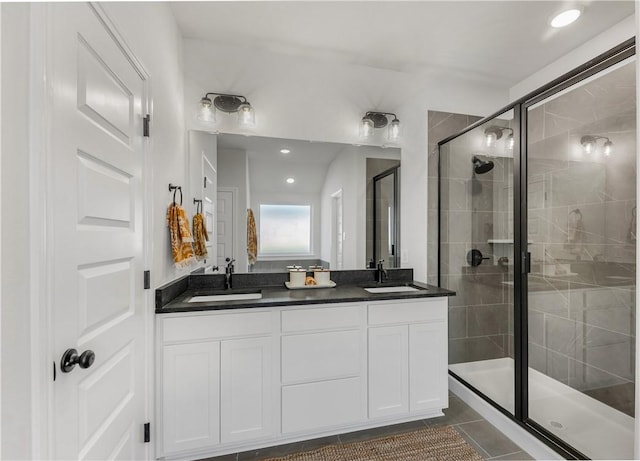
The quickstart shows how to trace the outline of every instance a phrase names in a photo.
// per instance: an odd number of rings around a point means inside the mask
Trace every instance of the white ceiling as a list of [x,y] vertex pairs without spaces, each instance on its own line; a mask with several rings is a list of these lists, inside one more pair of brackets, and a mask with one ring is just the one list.
[[577,22],[563,29],[552,29],[548,24],[550,17],[567,5],[567,1],[287,1],[172,2],[171,6],[184,37],[221,42],[234,45],[344,62],[411,73],[441,72],[471,78],[509,87],[634,13],[634,1],[581,1],[585,12]]
[[[329,165],[339,153],[349,146],[343,144],[282,139],[256,136],[249,136],[229,134],[220,134],[218,138],[218,149],[232,149],[246,151],[248,155],[250,186],[252,193],[289,193],[293,192],[309,194],[316,194],[321,191],[327,171]],[[292,177],[297,181],[293,184],[286,184],[286,178]],[[282,148],[287,148],[292,151],[288,154],[279,153]]]
[[[231,134],[219,134],[218,139],[218,148],[225,149],[234,149],[246,151],[250,159],[258,159],[276,163],[284,160],[288,163],[294,163],[298,162],[327,167],[333,160],[337,154],[350,146],[338,143],[305,141],[257,136],[250,136]],[[279,151],[285,148],[290,150],[290,154],[283,154]]]

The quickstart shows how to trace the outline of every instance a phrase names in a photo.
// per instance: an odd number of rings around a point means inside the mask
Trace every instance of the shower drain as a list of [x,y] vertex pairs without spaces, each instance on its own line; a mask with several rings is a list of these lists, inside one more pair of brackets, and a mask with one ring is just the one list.
[[550,426],[556,429],[563,429],[565,428],[563,424],[559,422],[552,420],[548,422]]

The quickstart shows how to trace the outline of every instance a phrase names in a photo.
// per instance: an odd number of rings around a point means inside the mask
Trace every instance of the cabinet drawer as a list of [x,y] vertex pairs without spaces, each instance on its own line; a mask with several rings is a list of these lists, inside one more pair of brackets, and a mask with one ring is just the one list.
[[283,384],[323,379],[329,379],[360,374],[361,358],[361,334],[359,330],[351,331],[330,332],[282,336],[282,380]]
[[322,428],[354,423],[364,419],[362,409],[361,386],[360,378],[348,378],[336,380],[288,386],[283,387],[282,394],[282,429],[283,433],[299,432]]
[[281,320],[283,332],[297,332],[328,329],[355,328],[359,327],[360,323],[362,306],[354,305],[327,307],[318,308],[308,307],[301,309],[283,311]]
[[446,298],[426,298],[419,301],[390,303],[373,304],[368,306],[368,323],[371,325],[376,325],[402,323],[423,322],[445,320],[447,317],[447,302]]
[[195,316],[167,318],[163,320],[163,342],[196,341],[207,339],[217,339],[242,336],[271,335],[271,312],[247,312],[245,313],[225,313]]

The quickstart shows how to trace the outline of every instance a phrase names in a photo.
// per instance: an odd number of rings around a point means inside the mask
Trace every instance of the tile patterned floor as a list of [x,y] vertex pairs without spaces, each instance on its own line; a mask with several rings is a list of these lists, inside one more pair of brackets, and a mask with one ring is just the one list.
[[453,426],[469,444],[486,460],[530,460],[534,459],[504,435],[456,396],[450,393],[449,408],[444,410],[445,416],[429,419],[376,428],[301,442],[298,442],[201,460],[202,461],[234,461],[257,460],[299,452],[313,450],[327,445],[347,443],[407,432],[426,426]]

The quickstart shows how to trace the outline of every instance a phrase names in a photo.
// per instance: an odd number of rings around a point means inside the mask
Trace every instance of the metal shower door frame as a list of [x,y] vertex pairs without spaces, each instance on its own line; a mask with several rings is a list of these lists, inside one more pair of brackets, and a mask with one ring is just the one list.
[[442,146],[510,110],[514,110],[514,138],[518,140],[514,146],[513,157],[514,211],[514,355],[514,374],[515,410],[513,415],[469,383],[451,371],[448,373],[524,429],[568,459],[590,459],[528,417],[528,277],[530,266],[530,255],[524,242],[528,242],[527,187],[527,116],[529,108],[543,100],[572,86],[636,54],[634,37],[617,46],[531,92],[507,106],[476,122],[461,131],[438,142],[438,252],[437,256],[438,272],[438,286],[442,286],[441,273],[441,253],[442,239],[441,230],[442,208]]
[[388,267],[400,267],[400,260],[399,256],[400,244],[400,232],[399,228],[400,218],[400,186],[399,182],[400,168],[399,164],[377,175],[372,178],[373,186],[373,211],[372,215],[373,223],[372,235],[373,243],[373,247],[372,251],[374,262],[377,262],[379,257],[377,250],[377,197],[376,186],[377,182],[391,175],[393,176],[393,182],[394,198],[393,202],[394,210],[394,219],[392,232],[394,245],[393,258],[394,258],[393,265]]

